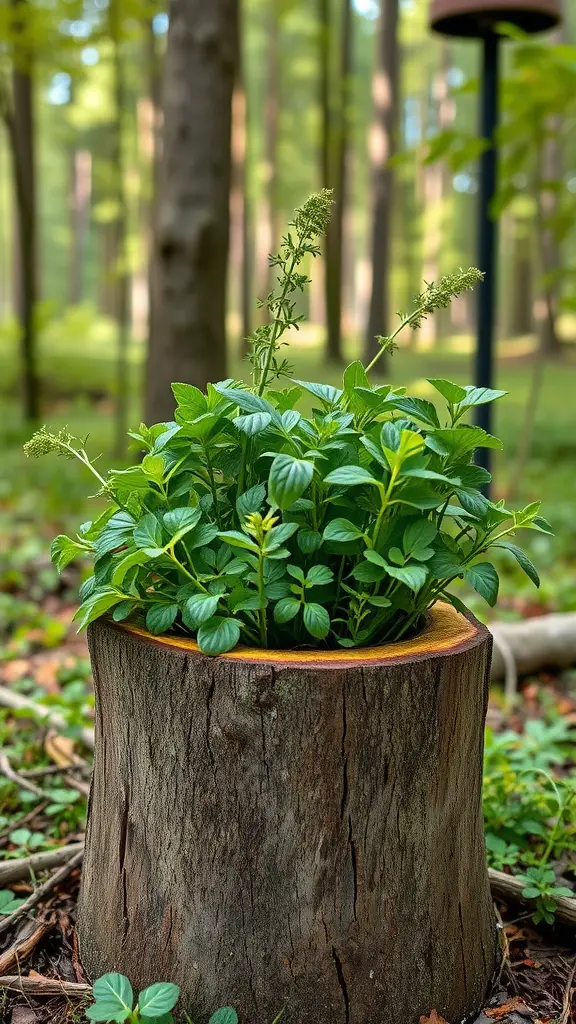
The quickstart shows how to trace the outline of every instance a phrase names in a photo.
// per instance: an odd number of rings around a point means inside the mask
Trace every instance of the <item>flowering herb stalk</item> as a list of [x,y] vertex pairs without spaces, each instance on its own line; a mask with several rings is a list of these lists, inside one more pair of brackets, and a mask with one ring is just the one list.
[[[278,357],[285,331],[298,325],[293,295],[309,283],[299,266],[319,253],[317,238],[325,228],[332,203],[329,191],[312,196],[299,210],[272,263],[278,270],[278,287],[264,302],[271,320],[251,337],[252,385],[230,379],[207,386],[206,393],[187,383],[174,383],[175,421],[140,427],[129,434],[145,453],[139,465],[102,476],[87,456],[84,441],[43,428],[24,446],[28,456],[55,453],[78,459],[96,475],[109,505],[95,521],[83,524],[75,537],[57,536],[51,555],[60,570],[77,557],[93,559],[94,573],[81,587],[80,628],[104,614],[144,625],[151,632],[194,636],[204,654],[222,654],[240,643],[267,648],[363,646],[398,641],[418,629],[428,608],[440,598],[462,608],[450,585],[463,578],[493,606],[498,594],[498,574],[486,555],[491,548],[506,550],[538,586],[537,570],[512,539],[521,528],[551,532],[536,502],[517,512],[488,500],[481,491],[491,476],[473,461],[478,448],[501,449],[501,441],[463,420],[472,407],[501,398],[505,392],[430,379],[438,403],[407,395],[405,388],[372,383],[362,363],[354,360],[344,371],[341,387],[291,379],[289,365]],[[381,352],[392,346],[403,326],[419,326],[423,318],[481,279],[480,272],[469,268],[426,287],[391,338],[380,338]],[[305,396],[313,407],[309,415],[296,408]]]

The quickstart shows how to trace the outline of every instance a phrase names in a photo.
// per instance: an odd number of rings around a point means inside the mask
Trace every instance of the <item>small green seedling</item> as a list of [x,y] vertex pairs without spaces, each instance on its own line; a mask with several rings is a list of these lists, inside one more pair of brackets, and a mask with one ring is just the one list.
[[522,892],[524,898],[535,901],[536,909],[532,917],[535,924],[543,922],[553,925],[558,904],[558,897],[574,897],[573,891],[565,886],[557,886],[555,879],[554,870],[543,864],[536,867],[529,867],[524,874],[515,876],[526,885]]
[[9,890],[0,890],[0,915],[7,915],[18,909],[25,901],[23,899],[15,898],[13,893]]
[[108,973],[94,982],[93,991],[95,1002],[84,1012],[89,1020],[99,1022],[122,1022],[126,1021],[130,1024],[146,1024],[150,1021],[154,1021],[158,1024],[172,1024],[173,1018],[171,1011],[174,1007],[180,995],[180,989],[175,984],[162,982],[154,984],[140,992],[135,1007],[133,990],[129,980],[119,973]]

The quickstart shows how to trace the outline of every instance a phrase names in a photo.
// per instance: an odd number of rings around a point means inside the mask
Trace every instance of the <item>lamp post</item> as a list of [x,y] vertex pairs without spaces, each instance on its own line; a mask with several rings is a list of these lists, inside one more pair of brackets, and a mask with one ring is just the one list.
[[[432,0],[430,11],[430,27],[437,32],[449,36],[480,38],[483,43],[483,59],[480,108],[480,135],[490,143],[481,156],[477,238],[478,266],[485,276],[478,304],[475,384],[479,387],[492,387],[496,286],[497,226],[490,213],[490,206],[496,190],[497,166],[497,152],[493,139],[498,122],[499,69],[500,37],[497,30],[498,23],[511,23],[529,33],[536,33],[555,27],[561,20],[561,0]],[[477,424],[490,432],[493,406],[485,404],[476,407]],[[490,468],[490,449],[479,449],[479,461],[486,469]]]

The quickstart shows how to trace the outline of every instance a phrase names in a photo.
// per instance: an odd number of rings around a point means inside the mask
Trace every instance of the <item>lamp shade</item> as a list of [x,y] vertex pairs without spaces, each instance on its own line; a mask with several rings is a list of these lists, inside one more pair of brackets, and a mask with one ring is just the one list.
[[465,37],[483,37],[493,33],[496,25],[500,22],[512,23],[526,32],[533,33],[544,31],[554,27],[561,21],[561,0],[432,0],[429,19],[431,28],[442,34]]

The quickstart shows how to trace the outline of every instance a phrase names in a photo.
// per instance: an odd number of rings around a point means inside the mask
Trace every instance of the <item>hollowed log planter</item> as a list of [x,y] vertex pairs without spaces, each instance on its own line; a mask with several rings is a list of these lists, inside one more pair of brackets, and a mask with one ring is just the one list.
[[434,1008],[452,1024],[480,1010],[494,967],[495,929],[486,868],[481,809],[483,731],[491,641],[485,627],[439,603],[419,638],[380,648],[335,652],[239,650],[215,659],[201,655],[193,642],[148,634],[100,620],[88,628],[96,686],[96,748],[79,917],[80,951],[90,977],[115,969],[128,975],[136,986],[169,979],[182,986],[183,1006],[199,1024],[219,1005],[235,1005],[243,1024],[269,1024],[284,1005],[286,1024],[413,1024]]

